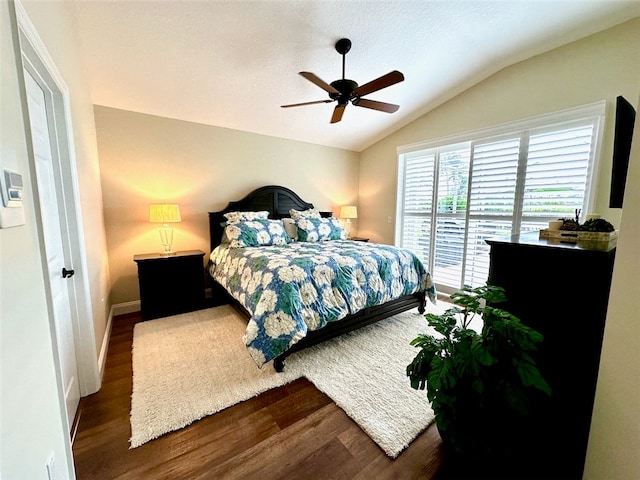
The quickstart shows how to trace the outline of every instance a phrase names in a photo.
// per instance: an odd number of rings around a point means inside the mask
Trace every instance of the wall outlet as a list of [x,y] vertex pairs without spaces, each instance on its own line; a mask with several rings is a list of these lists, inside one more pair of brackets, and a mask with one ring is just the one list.
[[391,224],[392,222],[392,218],[393,217],[389,216],[387,218],[387,224]]
[[48,477],[48,480],[54,480],[56,479],[55,470],[55,455],[53,451],[50,454],[46,464],[47,473]]

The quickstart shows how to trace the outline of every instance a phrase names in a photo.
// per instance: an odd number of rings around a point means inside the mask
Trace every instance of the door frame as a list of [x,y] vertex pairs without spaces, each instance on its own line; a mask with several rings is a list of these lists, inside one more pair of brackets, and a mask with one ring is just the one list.
[[[47,114],[52,113],[49,123],[53,126],[52,133],[52,145],[57,157],[54,161],[54,170],[56,179],[65,263],[74,269],[75,273],[68,285],[79,384],[81,398],[99,390],[101,382],[94,328],[84,234],[82,220],[78,178],[71,117],[69,90],[63,78],[21,3],[16,0],[15,7],[23,68],[29,71],[44,90],[47,104]],[[50,316],[51,329],[55,336],[55,320]],[[58,355],[57,341],[53,341],[54,352]],[[40,215],[39,205],[35,205],[38,215]],[[32,156],[32,146],[28,151]],[[47,286],[49,301],[51,296]],[[57,357],[56,366],[60,368]],[[21,81],[24,89],[24,77]],[[30,129],[27,134],[30,140]]]

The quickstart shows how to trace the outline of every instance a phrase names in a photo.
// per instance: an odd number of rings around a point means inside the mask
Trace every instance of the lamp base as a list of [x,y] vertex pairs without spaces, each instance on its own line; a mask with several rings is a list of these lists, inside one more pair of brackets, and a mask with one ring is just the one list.
[[177,254],[172,250],[173,236],[173,229],[166,224],[165,223],[159,231],[160,238],[162,243],[164,247],[164,251],[160,253],[163,256],[169,256]]

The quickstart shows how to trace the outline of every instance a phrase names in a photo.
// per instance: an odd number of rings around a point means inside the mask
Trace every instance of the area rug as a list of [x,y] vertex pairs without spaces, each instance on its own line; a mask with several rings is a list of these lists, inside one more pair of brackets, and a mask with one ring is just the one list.
[[[230,305],[139,323],[135,326],[133,345],[133,390],[131,404],[131,448],[137,447],[164,434],[184,427],[199,419],[304,376],[341,408],[393,459],[433,422],[434,415],[427,401],[425,392],[412,390],[406,375],[406,365],[415,357],[416,349],[408,344],[416,335],[429,329],[423,316],[415,310],[403,313],[314,347],[296,353],[287,358],[285,372],[276,373],[271,364],[259,369],[247,352],[241,339],[247,323]],[[443,305],[429,305],[430,312],[442,311]]]

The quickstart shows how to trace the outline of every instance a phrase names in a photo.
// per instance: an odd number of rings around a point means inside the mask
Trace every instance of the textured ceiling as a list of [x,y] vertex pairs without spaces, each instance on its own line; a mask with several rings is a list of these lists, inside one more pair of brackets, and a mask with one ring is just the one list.
[[[77,19],[78,39],[94,104],[359,151],[506,66],[639,16],[640,1],[623,2],[612,0],[588,1],[513,0],[505,1],[382,1],[364,0],[316,1],[312,0],[264,1],[227,0],[158,1],[85,0],[68,2]],[[327,99],[329,95],[297,73],[309,70],[328,83],[342,77],[341,56],[333,49],[336,41],[345,36],[354,43],[346,58],[346,77],[363,84],[395,69],[404,73],[405,81],[366,96],[367,98],[401,105],[397,113],[389,114],[348,105],[341,123],[329,124],[335,103],[283,109],[279,105]]]

